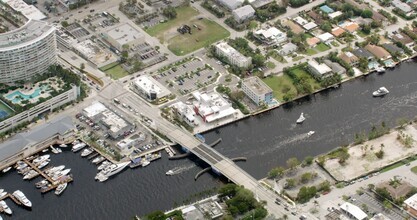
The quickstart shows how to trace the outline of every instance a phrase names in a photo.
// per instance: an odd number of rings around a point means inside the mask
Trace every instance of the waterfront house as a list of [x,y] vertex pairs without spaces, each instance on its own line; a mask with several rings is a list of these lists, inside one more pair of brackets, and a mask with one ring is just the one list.
[[320,10],[325,13],[328,14],[332,13],[335,11],[333,9],[326,5],[324,5],[320,7]]
[[296,51],[297,50],[297,46],[295,44],[291,43],[286,43],[288,44],[283,45],[281,49],[281,50],[278,51],[278,54],[282,56],[285,56],[291,53]]
[[359,60],[360,59],[353,54],[354,53],[348,52],[344,52],[339,55],[339,58],[344,61],[350,65],[355,66],[358,64]]
[[365,49],[361,48],[359,48],[357,49],[352,51],[352,52],[356,57],[360,58],[364,58],[368,60],[369,61],[375,60],[374,59],[375,57],[370,52]]
[[311,74],[315,77],[319,79],[322,79],[328,77],[332,75],[332,69],[324,63],[319,63],[313,59],[313,60],[308,61],[308,69]]
[[402,54],[404,54],[404,50],[401,48],[393,44],[387,43],[380,45],[390,53],[393,54],[397,53]]
[[403,33],[398,33],[391,36],[391,37],[393,41],[397,41],[400,42],[406,46],[411,49],[414,45],[414,40],[412,39],[407,35]]
[[332,72],[337,74],[341,75],[346,73],[346,69],[339,64],[340,63],[333,62],[329,60],[324,60],[324,63],[331,68]]
[[391,54],[382,47],[374,45],[369,44],[364,48],[374,55],[378,59],[383,61],[391,58]]

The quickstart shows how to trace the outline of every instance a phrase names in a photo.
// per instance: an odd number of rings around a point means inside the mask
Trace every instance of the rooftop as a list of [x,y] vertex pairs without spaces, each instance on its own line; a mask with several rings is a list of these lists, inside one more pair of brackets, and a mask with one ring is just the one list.
[[284,33],[278,29],[274,27],[270,27],[270,28],[266,30],[262,29],[260,29],[254,32],[256,33],[254,34],[261,35],[265,38],[270,38],[278,36],[282,36]]
[[313,29],[313,28],[317,27],[317,24],[314,22],[310,22],[304,25],[303,26],[304,29],[309,30]]
[[339,27],[334,28],[332,30],[332,34],[336,37],[340,36],[341,34],[345,33],[345,30]]
[[139,38],[143,38],[143,34],[127,23],[125,23],[118,26],[112,28],[107,31],[107,35],[113,39],[118,43],[121,45],[127,44]]
[[404,201],[404,205],[405,204],[409,207],[415,210],[417,210],[417,193],[415,194]]
[[354,32],[359,29],[359,25],[357,23],[351,22],[347,22],[343,23],[340,27],[341,27],[346,30],[352,33],[353,32]]
[[399,0],[393,0],[392,3],[394,6],[395,7],[399,9],[405,13],[408,13],[412,11],[411,5],[410,7],[408,4],[407,4]]
[[360,58],[360,57],[369,58],[373,58],[374,56],[368,51],[362,48],[359,48],[351,52],[354,54],[354,55]]
[[346,202],[341,205],[340,206],[341,209],[355,217],[356,219],[361,220],[366,219],[368,217],[366,213],[364,212],[358,207],[348,202]]
[[339,11],[338,11],[328,14],[329,18],[333,19],[337,17],[342,15],[343,13]]
[[217,44],[216,47],[224,53],[228,55],[228,56],[232,56],[236,59],[238,59],[244,62],[244,60],[245,62],[248,58],[243,55],[231,46],[229,45],[225,42],[221,42]]
[[319,41],[325,42],[334,38],[335,37],[331,34],[327,32],[325,33],[324,33],[318,36],[318,38],[321,40]]
[[308,63],[308,65],[312,68],[313,68],[322,75],[332,71],[332,69],[324,63],[320,63],[320,65],[317,61],[313,60],[310,60]]
[[317,37],[314,37],[306,39],[306,41],[309,46],[313,46],[320,42],[320,38],[319,40]]
[[251,5],[246,5],[241,7],[240,7],[234,10],[233,11],[234,15],[240,17],[238,18],[246,17],[248,15],[254,14],[255,12],[255,11]]
[[326,5],[324,5],[320,7],[320,10],[328,14],[331,13],[335,12],[334,11],[333,9]]
[[273,90],[260,79],[256,76],[252,77],[250,77],[243,80],[243,84],[244,84],[254,92],[255,94],[260,95],[261,95],[272,92]]
[[160,98],[166,96],[170,94],[170,91],[157,81],[151,77],[146,75],[142,75],[134,81],[135,85],[148,93],[156,93],[159,99]]
[[55,27],[45,22],[41,21],[33,20],[29,20],[26,24],[19,28],[2,34],[0,34],[0,50],[11,50],[26,46],[31,44],[55,31]]
[[365,46],[365,49],[372,53],[373,55],[379,59],[387,59],[391,57],[390,53],[383,48],[379,46],[368,44],[370,45]]
[[83,111],[84,115],[90,118],[91,118],[107,110],[107,107],[105,106],[100,102],[96,102],[91,105],[83,109]]
[[198,109],[198,114],[203,117],[204,117],[207,122],[211,122],[228,116],[233,115],[236,111],[232,106],[217,93],[214,92],[210,93],[201,93],[195,90],[192,94],[197,101],[193,103],[194,108]]
[[23,0],[2,0],[3,2],[7,4],[12,8],[17,11],[22,13],[27,19],[42,20],[47,18],[42,12],[35,7],[36,6],[26,4]]
[[14,155],[26,147],[38,143],[47,139],[56,134],[60,134],[62,135],[71,130],[75,128],[71,118],[68,116],[64,117],[60,117],[52,120],[52,121],[45,123],[41,125],[37,125],[26,132],[19,133],[10,139],[0,144],[0,160],[3,160]]

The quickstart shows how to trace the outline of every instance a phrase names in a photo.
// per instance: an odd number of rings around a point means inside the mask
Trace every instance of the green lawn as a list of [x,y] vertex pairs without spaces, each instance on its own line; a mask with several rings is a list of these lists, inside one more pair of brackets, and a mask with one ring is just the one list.
[[[229,32],[221,26],[215,22],[207,19],[198,20],[193,20],[188,22],[189,26],[191,26],[192,34],[186,34],[182,35],[180,34],[168,40],[168,49],[172,51],[176,55],[184,55],[194,51],[212,44],[229,36],[230,36],[230,32]],[[200,30],[192,26],[195,24],[200,28]]]
[[412,166],[411,171],[416,174],[417,174],[417,166],[413,167]]
[[249,30],[252,30],[257,28],[258,27],[258,23],[256,21],[252,20],[251,22],[250,20],[249,26]]
[[270,61],[266,63],[266,66],[270,69],[272,69],[276,67],[276,66],[272,61],[271,63]]
[[296,76],[300,78],[301,77],[306,78],[310,85],[312,86],[313,90],[316,90],[321,88],[321,86],[317,80],[307,72],[302,69],[298,68],[295,69],[291,71],[296,75]]
[[[290,93],[297,94],[296,88],[293,86],[291,78],[287,75],[285,74],[281,76],[270,76],[263,79],[262,79],[273,91],[274,97],[280,101],[284,100],[283,99],[283,95],[284,97],[285,92]],[[286,90],[285,88],[289,89],[289,91],[284,91]]]
[[162,41],[164,41],[163,36],[166,31],[172,28],[176,29],[180,26],[184,24],[190,22],[191,18],[199,14],[199,12],[195,9],[191,7],[187,6],[183,7],[176,8],[177,16],[175,19],[169,20],[168,21],[164,23],[160,23],[147,29],[146,28],[146,32],[152,36],[156,36],[158,38]]
[[298,56],[292,59],[293,62],[298,61],[304,58],[304,56]]
[[305,38],[306,39],[310,38],[315,37],[309,33],[305,33],[303,34]]
[[361,37],[363,38],[368,36],[370,34],[366,34],[362,31],[360,30],[359,29],[356,33]]
[[322,52],[330,49],[330,47],[323,43],[318,44],[315,48],[314,46],[314,48],[319,51]]
[[307,49],[305,54],[310,56],[318,53],[317,52],[317,51],[313,49],[309,48]]
[[121,65],[118,65],[110,69],[103,71],[107,74],[111,76],[110,77],[114,79],[118,79],[128,75],[130,74],[125,70],[123,69]]
[[403,165],[405,164],[401,161],[396,163],[395,163],[382,169],[380,172],[386,172],[390,170],[394,169]]
[[332,45],[336,47],[340,46],[339,45],[339,43],[335,40],[331,42]]

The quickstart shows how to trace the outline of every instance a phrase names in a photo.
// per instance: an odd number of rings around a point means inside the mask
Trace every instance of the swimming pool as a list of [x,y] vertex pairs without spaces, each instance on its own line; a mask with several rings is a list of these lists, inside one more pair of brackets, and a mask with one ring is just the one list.
[[[44,87],[39,87],[35,89],[33,93],[29,94],[23,94],[21,91],[17,90],[13,92],[12,93],[5,96],[8,100],[12,101],[12,103],[18,103],[24,100],[30,100],[38,97],[41,93],[41,92],[46,90],[47,86],[42,86]],[[22,98],[17,98],[20,97]]]

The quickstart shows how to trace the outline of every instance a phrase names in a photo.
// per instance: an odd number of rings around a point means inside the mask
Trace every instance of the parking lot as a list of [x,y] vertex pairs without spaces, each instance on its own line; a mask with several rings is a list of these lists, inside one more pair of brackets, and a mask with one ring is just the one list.
[[[383,207],[385,206],[370,193],[369,192],[365,192],[364,194],[358,195],[359,194],[352,195],[349,202],[357,206],[367,213],[368,215],[373,216],[378,213],[382,213],[386,216],[391,219],[404,219],[406,215],[402,215],[400,210],[396,209],[397,208],[387,209]],[[364,207],[368,207],[365,210]]]
[[85,37],[87,37],[90,33],[85,29],[77,23],[73,23],[66,27],[66,29],[67,31],[72,34],[75,38],[79,39]]
[[[167,59],[164,54],[162,54],[149,44],[145,42],[129,49],[129,54],[135,61],[137,60],[143,63],[145,67],[148,67],[160,62],[161,62]],[[131,63],[130,66],[133,66],[133,63]]]
[[101,13],[94,13],[96,14],[88,15],[86,18],[82,19],[82,22],[91,30],[96,32],[97,31],[101,31],[106,28],[109,27],[113,26],[119,22],[111,16],[112,15]]
[[199,58],[194,58],[182,64],[175,65],[170,68],[153,75],[153,77],[161,83],[167,85],[171,92],[183,95],[213,83],[217,79],[218,75],[211,66],[203,62]]

